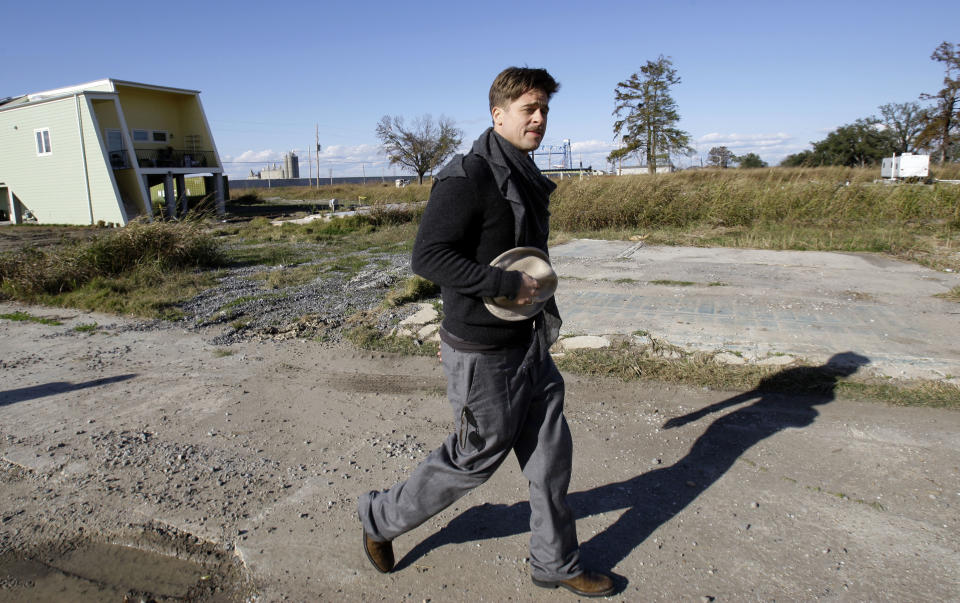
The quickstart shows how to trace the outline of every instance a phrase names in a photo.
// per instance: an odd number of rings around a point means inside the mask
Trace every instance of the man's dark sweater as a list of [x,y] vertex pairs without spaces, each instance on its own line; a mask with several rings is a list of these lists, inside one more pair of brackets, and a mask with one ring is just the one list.
[[413,271],[441,286],[445,317],[442,326],[447,332],[464,341],[489,346],[505,347],[527,344],[535,318],[513,322],[496,318],[484,306],[483,297],[516,296],[521,286],[520,273],[489,266],[491,261],[506,250],[519,246],[535,246],[546,252],[549,221],[548,196],[554,185],[541,175],[531,160],[489,128],[475,143],[469,155],[456,157],[438,173],[415,242],[412,259]]

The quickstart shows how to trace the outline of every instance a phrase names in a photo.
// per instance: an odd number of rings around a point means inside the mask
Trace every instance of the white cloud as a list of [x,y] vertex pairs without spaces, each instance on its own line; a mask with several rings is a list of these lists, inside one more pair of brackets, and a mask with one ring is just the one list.
[[282,154],[269,149],[257,151],[248,150],[235,157],[230,155],[226,155],[221,159],[225,162],[259,162],[282,161]]
[[611,141],[591,140],[586,141],[571,142],[571,150],[575,153],[579,152],[586,153],[602,153],[607,154],[615,148],[615,146]]
[[794,136],[783,132],[754,134],[724,133],[713,132],[700,137],[696,141],[698,155],[704,160],[710,148],[717,146],[725,146],[736,155],[744,155],[748,153],[755,153],[770,164],[775,165],[787,155],[799,152],[807,148],[808,144],[796,140]]
[[380,146],[369,144],[361,144],[359,145],[332,145],[321,148],[320,157],[321,164],[326,161],[335,162],[364,162],[368,163],[381,162],[386,160]]
[[744,134],[732,133],[728,134],[714,133],[709,133],[697,139],[698,146],[706,148],[716,146],[725,146],[733,151],[740,149],[756,152],[766,149],[779,149],[788,146],[793,141],[793,136],[781,132],[770,134]]

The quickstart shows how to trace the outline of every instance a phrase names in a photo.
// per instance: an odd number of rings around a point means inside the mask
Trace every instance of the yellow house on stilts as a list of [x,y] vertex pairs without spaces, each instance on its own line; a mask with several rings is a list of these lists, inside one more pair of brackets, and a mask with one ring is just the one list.
[[221,162],[197,91],[109,79],[0,100],[0,209],[8,205],[9,219],[15,223],[27,221],[49,224],[125,224],[140,216],[152,221],[154,214],[149,188],[163,184],[165,212],[171,219],[187,213],[186,176],[205,176],[206,190],[215,202],[217,214],[223,216],[225,183]]

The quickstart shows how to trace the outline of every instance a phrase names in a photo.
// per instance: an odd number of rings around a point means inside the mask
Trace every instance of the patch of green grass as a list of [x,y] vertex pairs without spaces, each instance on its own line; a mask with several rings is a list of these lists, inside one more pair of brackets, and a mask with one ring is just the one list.
[[629,284],[638,283],[637,279],[631,278],[619,278],[614,280],[615,283],[622,284]]
[[895,382],[891,383],[865,383],[850,381],[842,382],[840,390],[846,397],[879,400],[895,406],[913,406],[956,409],[960,409],[960,387],[946,383],[935,381],[921,381],[913,383],[899,384]]
[[299,264],[314,259],[317,251],[292,244],[281,242],[272,243],[234,246],[225,250],[225,256],[228,263],[234,266],[282,265]]
[[960,286],[952,288],[949,292],[941,294],[936,294],[935,297],[941,298],[949,301],[960,302]]
[[650,281],[650,284],[658,285],[671,286],[693,286],[697,284],[697,283],[689,281],[681,281],[665,279],[655,280]]
[[192,223],[173,224],[157,222],[150,224],[133,224],[88,241],[80,241],[48,249],[25,248],[13,253],[3,254],[0,263],[0,291],[8,297],[30,301],[41,295],[58,295],[79,289],[96,278],[120,277],[147,268],[163,274],[192,268],[218,266],[222,258],[219,247],[214,238]]
[[96,238],[43,249],[27,248],[0,257],[0,296],[35,303],[149,317],[176,318],[183,315],[176,304],[190,298],[200,290],[213,284],[211,273],[195,273],[192,269],[218,267],[223,259],[216,239],[195,223],[171,223],[157,222],[150,224],[135,223]]
[[275,270],[260,272],[248,277],[252,280],[260,280],[264,281],[266,287],[273,289],[280,289],[300,286],[314,281],[320,273],[322,269],[320,265],[314,264],[308,264],[299,266],[287,267]]
[[93,323],[81,324],[74,327],[73,331],[80,333],[89,333],[96,332],[99,328],[98,324],[95,322]]
[[342,256],[326,261],[321,264],[321,268],[323,272],[336,272],[351,276],[357,274],[371,264],[370,258],[363,255],[357,255],[352,254]]
[[369,213],[336,218],[326,221],[318,220],[304,224],[288,222],[278,226],[272,224],[270,220],[260,217],[255,218],[235,232],[239,237],[249,242],[323,242],[338,241],[347,237],[354,239],[367,237],[380,230],[389,229],[418,223],[423,211],[421,206],[412,206],[406,209],[388,209],[382,206],[374,207]]
[[227,349],[218,348],[213,351],[213,356],[219,358],[224,357],[228,357],[234,354],[233,350]]
[[389,307],[394,307],[435,297],[439,294],[440,288],[432,282],[417,275],[414,275],[390,291],[387,295],[384,301],[385,305]]
[[253,301],[277,299],[284,297],[282,293],[274,293],[260,296],[259,295],[249,296],[242,296],[228,302],[220,307],[220,311],[224,311],[236,308]]
[[165,273],[153,268],[144,267],[131,273],[116,277],[97,277],[77,289],[58,295],[41,295],[36,298],[37,302],[48,305],[79,308],[87,310],[170,320],[177,320],[183,317],[183,313],[177,306],[193,297],[202,291],[216,285],[216,272],[177,272]]
[[378,178],[370,177],[367,184],[325,184],[323,178],[319,179],[321,186],[280,187],[272,187],[268,190],[250,191],[236,190],[231,195],[233,201],[249,203],[271,203],[262,196],[287,200],[301,200],[321,202],[334,198],[347,203],[359,202],[361,197],[366,198],[365,204],[401,203],[409,203],[427,200],[430,192],[431,183],[427,178],[422,185],[412,181],[408,186],[401,188],[396,187],[392,178],[382,183]]
[[407,355],[430,356],[435,356],[439,348],[435,342],[424,342],[418,345],[413,339],[405,337],[386,336],[375,327],[368,325],[362,325],[350,329],[345,332],[345,337],[357,347],[364,349]]
[[55,326],[63,324],[60,321],[53,319],[34,316],[26,312],[20,311],[15,311],[17,312],[0,314],[0,319],[3,319],[20,322],[31,322],[48,325]]
[[821,367],[803,366],[785,370],[775,367],[751,365],[723,365],[713,361],[713,354],[705,353],[686,354],[676,359],[662,357],[656,344],[650,347],[622,346],[596,350],[575,350],[558,359],[557,364],[563,370],[585,374],[623,379],[677,383],[728,391],[747,391],[759,388],[764,392],[776,392],[792,394],[816,394],[831,393],[838,398],[872,400],[899,406],[915,406],[960,409],[960,388],[950,384],[932,381],[892,382],[859,381],[852,378],[838,378]]

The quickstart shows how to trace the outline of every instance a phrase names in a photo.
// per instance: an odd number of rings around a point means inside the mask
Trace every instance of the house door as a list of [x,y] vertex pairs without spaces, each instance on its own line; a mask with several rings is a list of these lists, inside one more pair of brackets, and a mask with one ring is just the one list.
[[121,129],[106,129],[108,153],[111,165],[115,169],[128,168],[126,155],[124,147],[124,142]]

